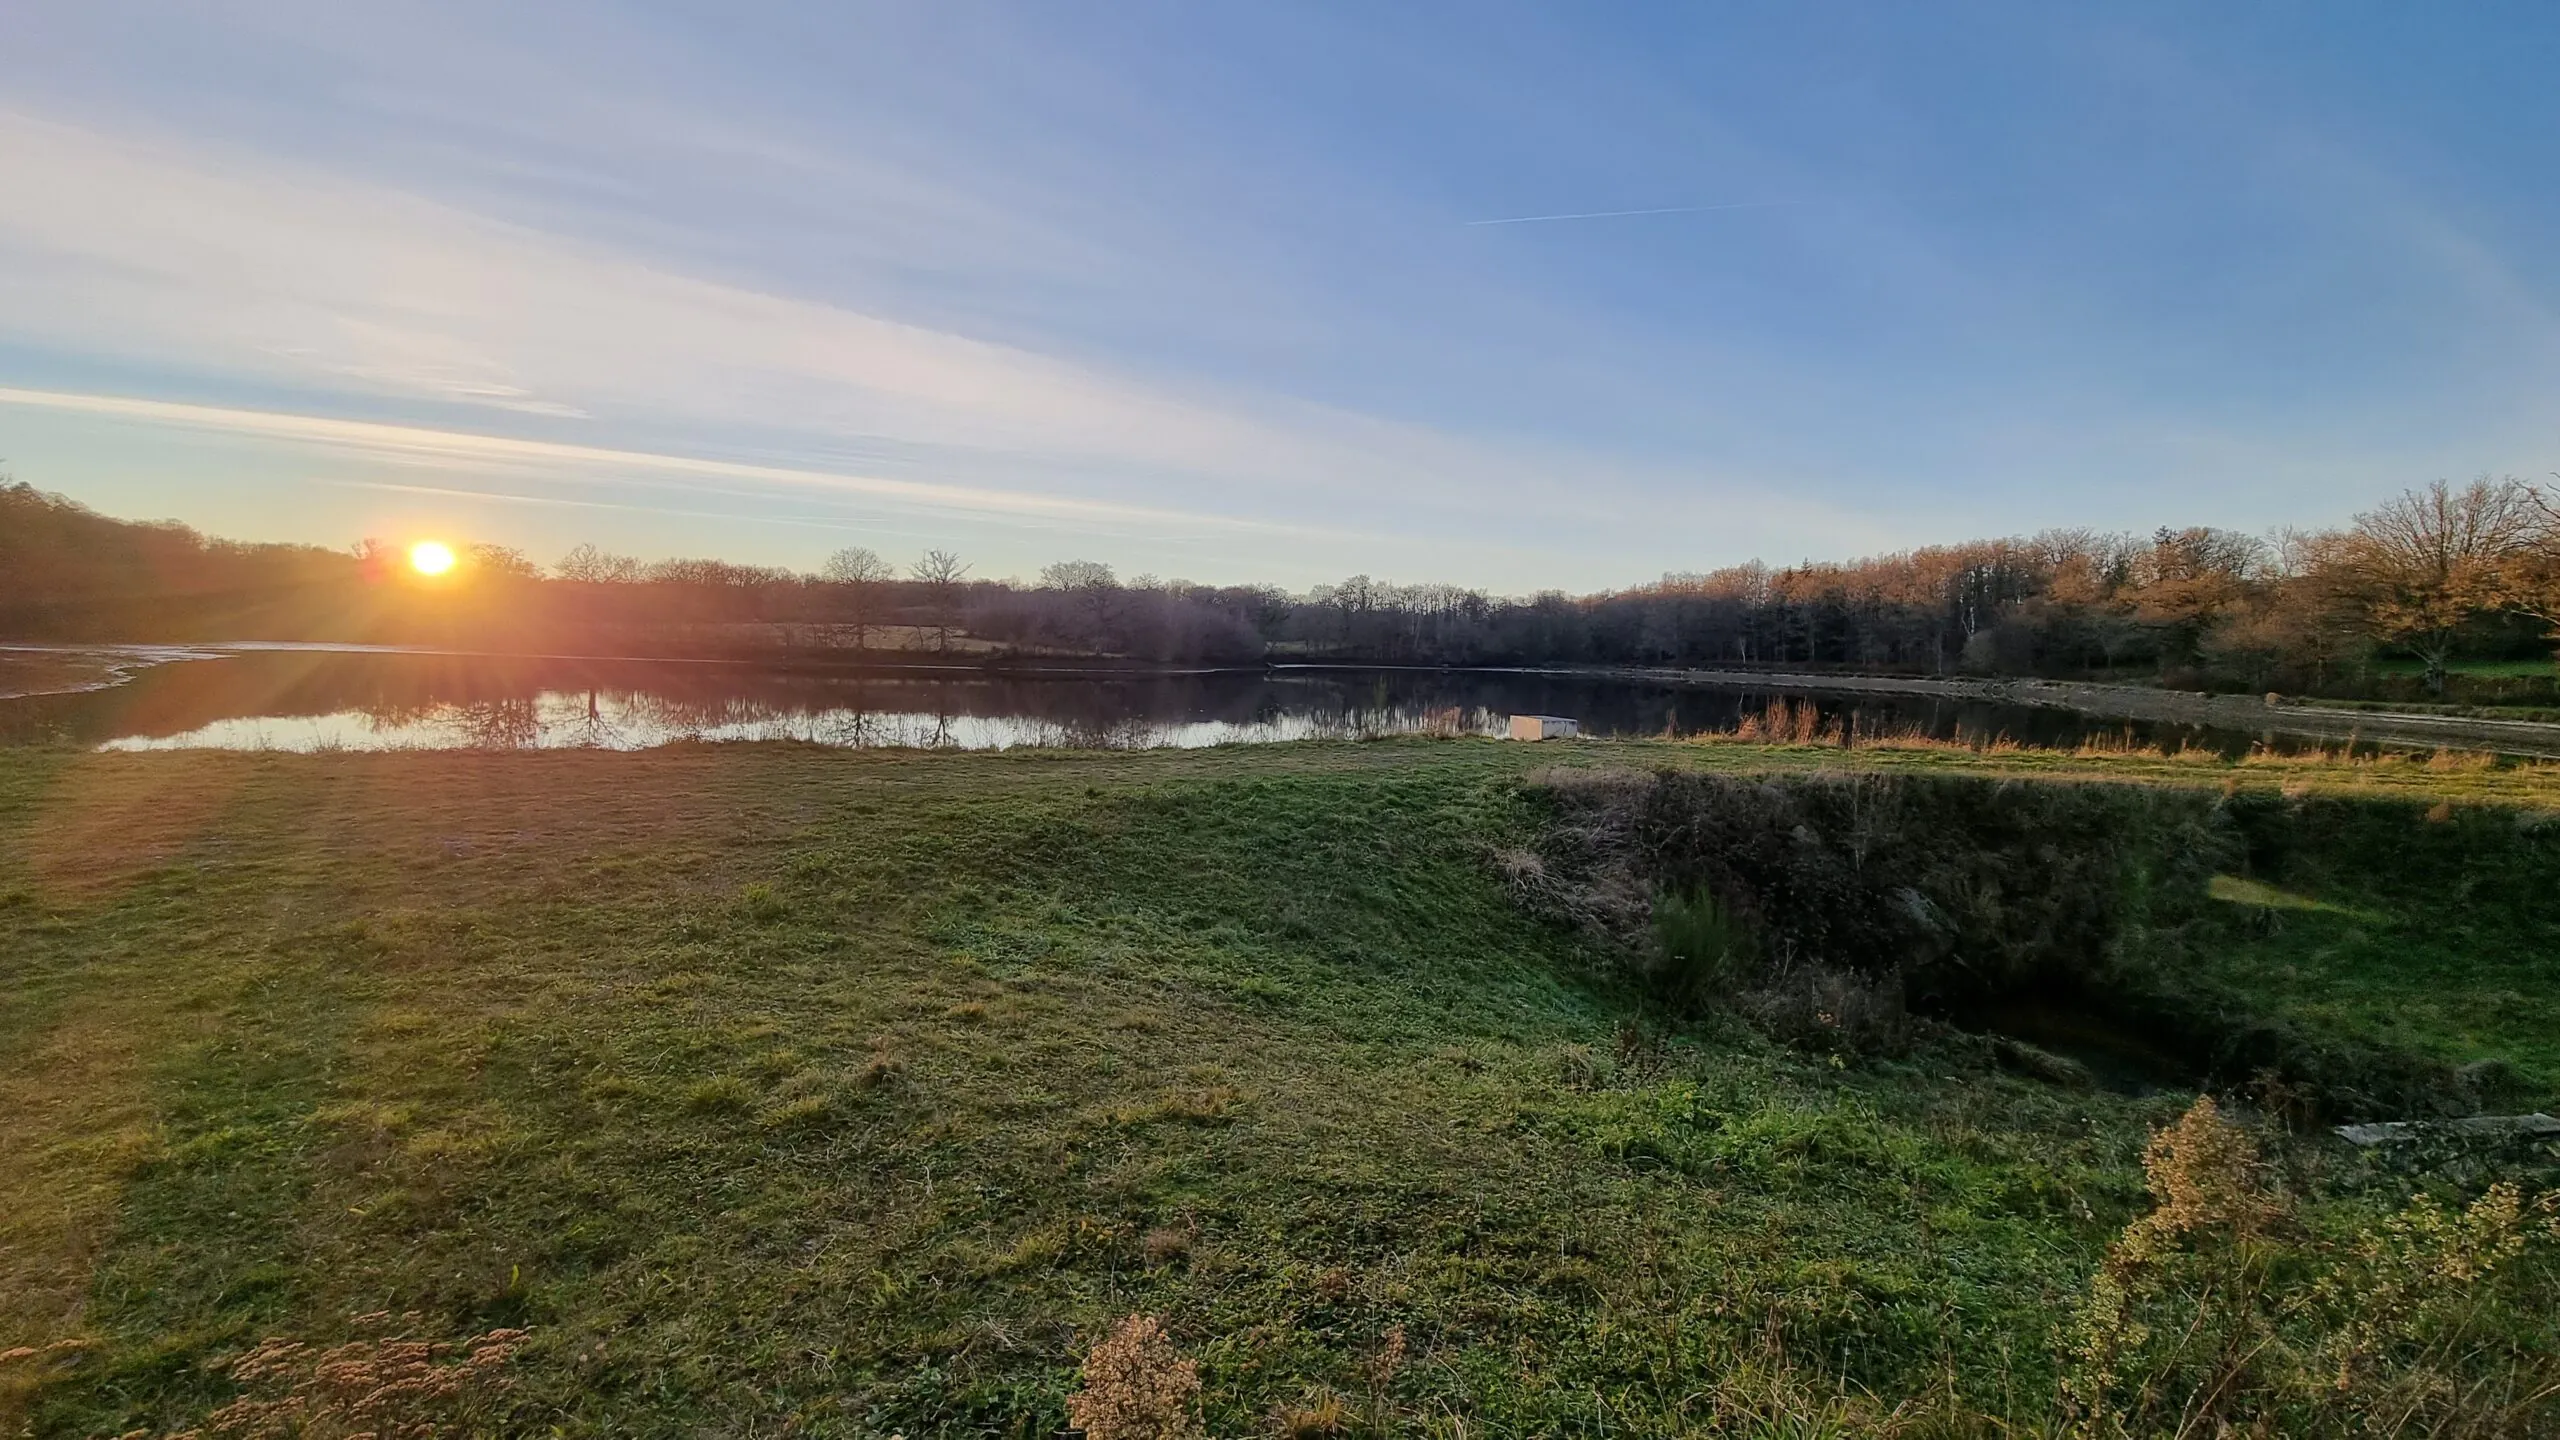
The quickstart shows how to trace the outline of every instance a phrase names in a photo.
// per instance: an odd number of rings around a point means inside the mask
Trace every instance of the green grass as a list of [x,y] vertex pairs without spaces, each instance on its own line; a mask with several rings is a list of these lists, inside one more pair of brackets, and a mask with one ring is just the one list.
[[2346,700],[2321,697],[2289,697],[2286,704],[2369,713],[2407,713],[2547,723],[2560,722],[2560,708],[2527,704],[2453,704],[2413,701]]
[[[2446,674],[2496,678],[2528,678],[2553,676],[2560,667],[2551,658],[2511,660],[2456,660],[2447,665]],[[2372,668],[2378,673],[2400,675],[2423,675],[2426,667],[2422,661],[2406,657],[2391,657],[2374,660]]]
[[[1539,763],[1795,768],[1838,763],[2312,791],[2374,827],[2264,883],[2298,898],[2228,969],[2309,1022],[2560,1077],[2534,851],[2473,871],[2526,807],[2560,799],[2549,770],[2279,766],[1714,746],[1390,742],[1131,755],[853,753],[792,746],[683,748],[633,755],[102,755],[0,750],[0,1347],[89,1340],[61,1364],[0,1374],[1,1430],[18,1409],[40,1436],[178,1429],[231,1394],[218,1363],[269,1333],[336,1340],[358,1312],[419,1310],[434,1335],[524,1325],[513,1426],[572,1435],[1049,1433],[1083,1348],[1121,1314],[1159,1312],[1202,1366],[1213,1433],[1264,1433],[1274,1407],[1330,1392],[1418,1434],[1673,1434],[1811,1407],[1869,1420],[1910,1397],[1954,1394],[1990,1414],[2049,1414],[2051,1323],[2142,1197],[2140,1146],[2185,1098],[2068,1091],[2010,1075],[1958,1047],[1882,1064],[1783,1049],[1729,1024],[1677,1031],[1578,939],[1511,904],[1485,856],[1537,823],[1517,781]],[[1399,1326],[1415,1360],[1382,1386],[1369,1365]],[[2462,798],[2448,825],[2391,796]]]
[[2266,1011],[2351,1043],[2394,1046],[2454,1066],[2493,1060],[2512,1073],[2501,1082],[2506,1106],[2549,1107],[2560,1101],[2560,891],[2560,824],[2540,812],[2314,799],[2289,828],[2293,850],[2267,858],[2277,884],[2245,880],[2216,886],[2215,898],[2260,920],[2213,954],[2214,979]]

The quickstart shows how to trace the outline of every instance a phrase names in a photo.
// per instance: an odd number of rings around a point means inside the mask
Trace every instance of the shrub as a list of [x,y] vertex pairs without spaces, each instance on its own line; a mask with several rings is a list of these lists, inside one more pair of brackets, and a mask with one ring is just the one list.
[[2276,876],[2343,847],[2394,848],[2394,865],[2427,859],[2455,886],[2483,865],[2506,877],[2551,857],[2487,821],[2442,825],[2427,856],[2407,856],[2406,829],[2424,807],[2296,800],[2265,793],[1928,774],[1744,775],[1557,771],[1531,784],[1548,813],[1539,851],[1497,853],[1494,864],[1518,902],[1601,937],[1635,974],[1680,1009],[1718,1000],[1778,1037],[1824,1050],[1899,1054],[1927,1030],[1921,1016],[1961,1020],[2015,1007],[2095,1012],[2142,1042],[2147,1064],[2176,1084],[2245,1084],[2270,1075],[2291,1086],[2301,1117],[2370,1118],[2470,1107],[2488,1092],[2424,1056],[2366,1036],[2347,1042],[2266,1014],[2262,998],[2218,987],[2198,959],[2235,921],[2207,890],[2216,875]]
[[1900,1055],[1909,1049],[1917,1031],[1896,977],[1876,978],[1806,961],[1774,970],[1736,998],[1738,1010],[1771,1036],[1809,1048],[1868,1054]]

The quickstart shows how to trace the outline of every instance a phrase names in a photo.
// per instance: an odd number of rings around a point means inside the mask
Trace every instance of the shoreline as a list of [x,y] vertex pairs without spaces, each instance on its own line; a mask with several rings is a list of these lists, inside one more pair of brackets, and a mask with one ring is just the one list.
[[2411,712],[2348,710],[2254,698],[2106,683],[2023,678],[1842,675],[1802,672],[1727,671],[1613,667],[1603,670],[1517,668],[1512,673],[1572,675],[1724,689],[1753,689],[1790,693],[1913,695],[2062,710],[2096,717],[2319,738],[2417,744],[2461,742],[2465,747],[2516,756],[2560,757],[2560,723],[2439,715]]
[[716,666],[818,676],[930,676],[1125,682],[1219,676],[1382,671],[1522,676],[1800,695],[1912,696],[2030,707],[2153,724],[2191,725],[2243,733],[2414,746],[2449,745],[2512,756],[2560,759],[2560,723],[2328,706],[2101,682],[2012,677],[1952,677],[1625,666],[1453,666],[1286,660],[1243,665],[1168,665],[1106,657],[1034,656],[933,657],[915,652],[769,652],[754,655],[694,656],[520,652],[326,642],[233,641],[229,642],[59,644],[0,642],[0,656],[90,662],[86,674],[64,676],[49,688],[0,691],[0,701],[109,689],[156,665],[276,652],[620,665]]

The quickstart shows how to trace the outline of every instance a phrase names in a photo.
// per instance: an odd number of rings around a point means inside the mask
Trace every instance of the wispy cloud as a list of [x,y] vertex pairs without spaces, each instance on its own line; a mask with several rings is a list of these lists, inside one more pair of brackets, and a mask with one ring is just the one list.
[[1471,220],[1461,223],[1471,227],[1496,226],[1567,221],[1703,213],[1788,206],[1800,203],[1792,200],[1769,200],[1720,204],[1520,216]]
[[[850,475],[883,496],[1004,513],[1158,516],[1289,534],[1335,533],[1271,517],[1346,514],[1359,529],[1481,539],[1490,517],[1605,517],[1603,491],[1634,489],[1644,470],[1604,455],[1452,435],[1427,425],[1191,378],[1142,377],[817,301],[699,278],[607,248],[496,222],[416,197],[248,154],[159,138],[141,141],[0,111],[0,185],[47,203],[0,208],[0,315],[19,344],[332,397],[331,410],[379,399],[489,410],[616,436],[680,437],[688,447],[785,453],[854,448],[895,454],[894,468],[934,481]],[[484,435],[466,443],[531,458],[541,443]],[[570,446],[624,464],[644,450]],[[462,442],[400,442],[450,456]],[[727,465],[661,454],[651,465]],[[230,418],[231,428],[284,424]]]
[[333,479],[317,478],[314,483],[337,488],[487,504],[527,506],[549,509],[599,510],[689,519],[776,525],[796,530],[814,528],[878,538],[885,536],[930,540],[940,537],[932,530],[902,530],[884,527],[875,517],[848,517],[802,513],[759,514],[637,502],[366,480]]
[[0,403],[246,435],[356,452],[375,458],[527,464],[555,477],[600,479],[636,473],[764,482],[774,486],[893,501],[907,506],[998,517],[1044,517],[1139,523],[1190,530],[1237,530],[1310,537],[1342,533],[1301,525],[1046,494],[990,489],[341,418],[171,402],[141,398],[0,387]]

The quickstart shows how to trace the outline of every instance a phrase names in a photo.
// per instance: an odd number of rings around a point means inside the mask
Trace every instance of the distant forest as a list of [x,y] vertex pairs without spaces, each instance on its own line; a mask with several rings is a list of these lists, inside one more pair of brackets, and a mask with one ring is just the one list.
[[2336,530],[2261,538],[2212,528],[2163,529],[2146,537],[2070,529],[1836,562],[1739,565],[1599,594],[1504,597],[1449,584],[1396,584],[1359,575],[1305,592],[1120,577],[1098,561],[1062,560],[1029,583],[975,578],[963,557],[939,550],[898,565],[862,548],[840,551],[815,575],[701,559],[642,560],[582,546],[547,567],[503,546],[470,546],[453,574],[430,580],[378,540],[343,549],[212,540],[178,524],[122,522],[22,483],[0,487],[0,638],[36,641],[288,640],[452,645],[521,652],[755,656],[927,650],[955,657],[1224,664],[1287,660],[1467,665],[1588,665],[2152,679],[2189,688],[2503,701],[2553,699],[2551,674],[2479,674],[2481,660],[2548,660],[2560,615],[2560,496],[2521,481],[2488,479],[2409,490]]

